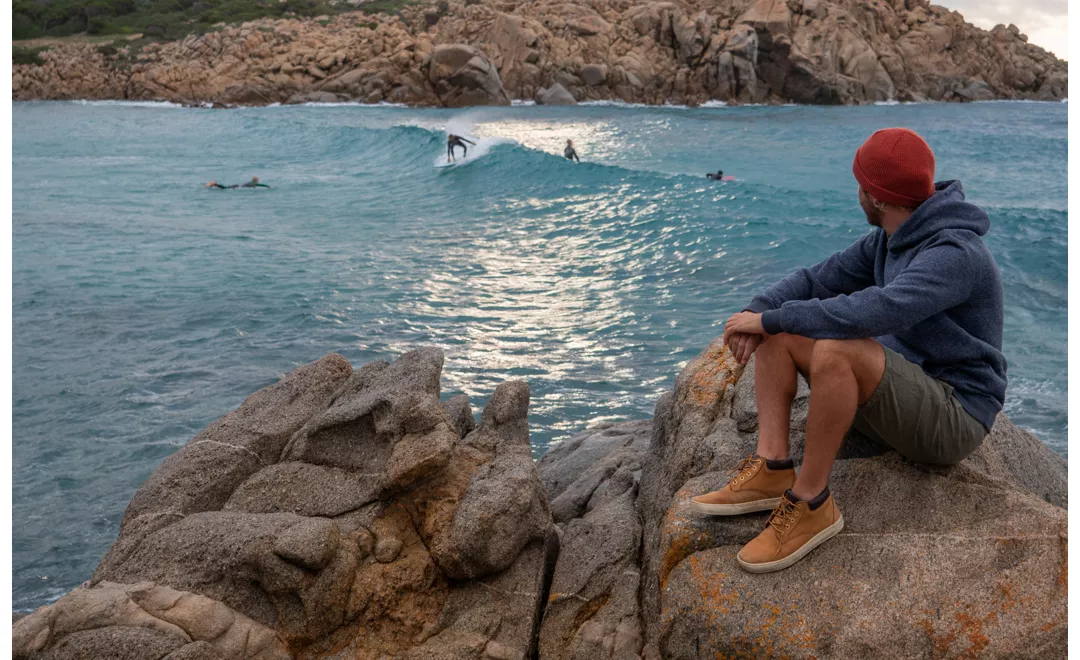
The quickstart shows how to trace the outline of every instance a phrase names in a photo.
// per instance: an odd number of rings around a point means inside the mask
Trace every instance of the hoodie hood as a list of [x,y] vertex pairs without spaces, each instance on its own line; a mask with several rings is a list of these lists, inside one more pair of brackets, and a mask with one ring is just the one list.
[[985,235],[990,227],[990,219],[980,208],[965,201],[965,195],[960,181],[954,180],[935,183],[935,193],[918,207],[912,214],[888,240],[888,250],[893,251],[907,249],[920,243],[941,231],[949,229],[959,229],[971,231],[980,236]]

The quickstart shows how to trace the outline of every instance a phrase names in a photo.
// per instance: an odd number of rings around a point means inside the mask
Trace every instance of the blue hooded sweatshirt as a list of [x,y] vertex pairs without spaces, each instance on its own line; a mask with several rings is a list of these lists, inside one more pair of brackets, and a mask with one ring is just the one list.
[[816,339],[872,338],[922,367],[926,373],[951,385],[964,409],[989,430],[1003,405],[1006,388],[1006,361],[1001,351],[1003,328],[1003,289],[996,262],[981,238],[989,230],[989,218],[979,207],[967,202],[959,180],[935,183],[935,194],[921,204],[890,238],[881,227],[813,267],[797,271],[754,298],[747,310],[762,313],[762,324],[769,335],[784,332]]

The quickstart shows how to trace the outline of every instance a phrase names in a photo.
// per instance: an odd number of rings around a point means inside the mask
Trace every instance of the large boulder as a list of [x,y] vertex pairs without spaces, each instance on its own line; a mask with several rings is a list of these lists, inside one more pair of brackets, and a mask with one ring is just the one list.
[[651,422],[641,421],[600,427],[572,438],[550,450],[539,462],[539,469],[561,528],[561,548],[554,571],[540,635],[540,657],[547,659],[594,658],[638,658],[644,643],[638,596],[641,528],[635,505],[641,469],[651,433]]
[[573,95],[561,84],[557,82],[550,87],[539,91],[537,95],[536,102],[541,105],[575,105],[577,102]]
[[294,371],[278,383],[257,392],[166,461],[136,493],[122,523],[119,537],[87,585],[13,624],[15,658],[103,657],[100,648],[130,649],[107,657],[210,658],[362,657],[474,658],[479,648],[491,657],[526,658],[536,646],[544,595],[559,547],[544,488],[531,457],[527,421],[529,389],[522,381],[496,387],[477,427],[465,396],[440,402],[441,351],[421,348],[388,362],[376,361],[356,371],[336,353]]
[[603,84],[607,81],[608,73],[608,69],[606,65],[600,64],[588,64],[581,69],[580,76],[581,80],[588,86],[598,86]]
[[497,69],[479,49],[463,44],[444,44],[435,46],[425,66],[428,79],[443,105],[447,107],[459,107],[479,105],[510,105],[510,100],[504,89]]
[[759,514],[734,523],[696,520],[688,509],[688,499],[719,482],[689,484],[676,499],[663,525],[672,538],[664,547],[671,560],[664,577],[658,641],[661,655],[671,658],[695,657],[702,652],[730,657],[765,649],[778,656],[847,658],[882,657],[963,657],[1024,658],[1063,657],[1066,653],[1066,546],[1067,512],[1018,489],[964,481],[952,475],[923,469],[891,453],[879,457],[839,461],[829,484],[845,518],[845,531],[790,569],[763,577],[742,571],[734,558],[740,547],[759,532],[765,517]]
[[614,425],[603,425],[569,439],[549,450],[538,463],[539,473],[547,492],[555,522],[562,523],[580,517],[595,506],[595,498],[600,497],[615,474],[621,470],[631,475],[636,483],[641,470],[651,434],[651,421],[645,420]]
[[[187,646],[196,646],[207,658],[211,652],[223,658],[287,659],[290,655],[273,630],[239,613],[220,602],[207,597],[148,582],[125,584],[102,582],[95,589],[77,588],[52,605],[43,608],[25,618],[12,629],[15,654],[37,652],[51,658],[96,657],[178,657],[155,653],[149,649],[170,647],[166,653]],[[123,651],[129,644],[133,647],[129,653]]]
[[[756,655],[845,658],[891,655],[906,657],[1058,657],[1066,653],[1066,469],[1064,460],[1029,433],[1019,430],[1002,415],[980,449],[956,467],[920,466],[856,433],[848,435],[829,483],[847,523],[842,533],[794,566],[777,574],[755,575],[742,572],[734,558],[739,548],[763,529],[765,514],[716,519],[692,514],[689,498],[722,486],[739,458],[754,451],[757,430],[751,371],[736,365],[718,341],[684,368],[673,391],[660,399],[637,504],[643,529],[641,606],[649,652],[669,658]],[[792,426],[793,457],[800,458],[807,408],[805,387],[797,397]]]
[[340,101],[340,98],[334,93],[327,91],[310,91],[312,92],[298,93],[291,96],[286,100],[286,104],[324,103],[332,103]]
[[492,62],[497,66],[501,80],[513,96],[520,98],[528,98],[539,82],[538,77],[540,69],[535,65],[541,61],[544,46],[539,37],[544,31],[543,26],[520,15],[496,12],[485,47],[485,52],[490,54]]

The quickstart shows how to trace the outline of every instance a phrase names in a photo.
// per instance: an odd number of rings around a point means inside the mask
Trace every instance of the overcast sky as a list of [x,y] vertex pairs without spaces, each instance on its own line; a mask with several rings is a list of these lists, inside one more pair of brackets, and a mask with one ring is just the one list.
[[981,28],[990,29],[999,24],[1015,24],[1021,32],[1029,37],[1029,43],[1034,43],[1052,52],[1063,60],[1068,57],[1067,39],[1068,7],[1068,0],[937,0],[937,3],[960,12],[967,21]]

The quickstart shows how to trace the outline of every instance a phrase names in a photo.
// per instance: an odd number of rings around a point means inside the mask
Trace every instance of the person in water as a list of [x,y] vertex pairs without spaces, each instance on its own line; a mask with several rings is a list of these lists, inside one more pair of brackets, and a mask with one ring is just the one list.
[[253,177],[252,180],[244,184],[235,184],[228,186],[221,185],[215,181],[211,181],[204,186],[208,188],[227,189],[234,189],[242,187],[245,188],[258,188],[256,187],[270,188],[270,186],[265,184],[259,183],[258,177]]
[[[909,129],[891,128],[875,132],[856,152],[853,163],[860,204],[873,231],[817,265],[793,273],[753,299],[747,307],[727,320],[723,339],[741,365],[756,354],[755,389],[760,422],[756,451],[736,466],[735,475],[723,489],[692,498],[691,507],[699,513],[722,516],[772,510],[763,531],[738,551],[738,563],[749,572],[776,571],[790,566],[843,529],[844,520],[828,488],[831,468],[848,429],[852,427],[919,463],[954,465],[975,451],[986,437],[1005,400],[1007,362],[1002,353],[1003,289],[997,263],[982,239],[991,224],[986,212],[966,201],[960,181],[934,182],[935,158],[927,142]],[[800,372],[812,384],[802,463],[797,473],[789,452],[789,418]],[[904,502],[890,502],[889,506],[905,508]]]
[[707,173],[707,178],[711,180],[723,180],[723,170],[719,170],[715,173]]
[[463,150],[463,158],[467,157],[467,147],[465,143],[471,144],[475,146],[475,142],[474,142],[453,134],[448,134],[447,153],[447,162],[451,162],[452,159],[456,160],[454,153],[454,148],[460,146]]
[[567,141],[567,145],[564,150],[564,157],[568,159],[580,162],[580,160],[574,148],[572,140],[568,139]]

